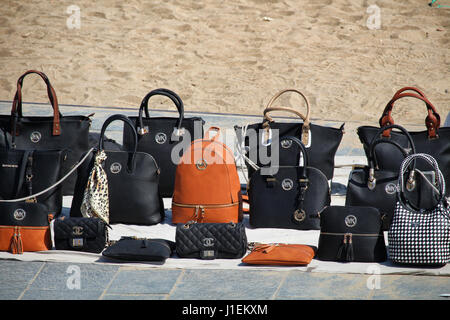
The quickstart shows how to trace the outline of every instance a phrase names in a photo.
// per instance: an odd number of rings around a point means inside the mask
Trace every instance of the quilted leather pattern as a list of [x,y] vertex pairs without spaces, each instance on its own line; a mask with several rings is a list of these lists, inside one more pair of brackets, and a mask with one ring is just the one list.
[[246,252],[247,246],[247,239],[243,223],[194,223],[192,224],[178,224],[176,231],[176,251],[179,257],[190,258],[212,259],[219,258],[232,258],[230,259],[242,258]]
[[[70,218],[59,219],[55,220],[53,228],[55,244],[55,249],[60,250],[75,250],[88,252],[99,253],[105,248],[107,240],[107,230],[104,222],[97,218],[83,218],[74,217]],[[80,241],[77,239],[83,239]]]

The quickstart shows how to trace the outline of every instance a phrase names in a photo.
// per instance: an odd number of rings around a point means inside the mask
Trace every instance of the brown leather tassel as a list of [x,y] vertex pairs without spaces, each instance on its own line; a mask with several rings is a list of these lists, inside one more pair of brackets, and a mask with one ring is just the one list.
[[14,232],[14,234],[11,240],[11,252],[14,254],[22,254],[23,252],[23,244],[20,231],[20,227],[16,226]]

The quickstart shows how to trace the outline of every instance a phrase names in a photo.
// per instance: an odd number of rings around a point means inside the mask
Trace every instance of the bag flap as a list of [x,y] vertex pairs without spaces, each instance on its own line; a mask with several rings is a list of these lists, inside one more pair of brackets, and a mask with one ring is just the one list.
[[377,208],[357,206],[329,206],[320,213],[321,225],[321,232],[336,233],[374,234],[379,234],[381,231],[382,221],[380,212]]
[[162,239],[146,239],[130,238],[124,237],[112,245],[106,248],[102,253],[103,256],[115,259],[131,261],[163,261],[171,256],[176,247],[174,242]]
[[245,227],[240,223],[235,224],[229,223],[198,223],[194,224],[178,224],[176,231],[176,249],[178,254],[185,255],[189,255],[207,250],[214,250],[215,252],[219,252],[231,254],[238,254],[245,250],[247,243],[245,232]]
[[55,239],[69,239],[78,238],[91,239],[99,237],[105,237],[106,233],[106,226],[104,222],[97,218],[78,217],[64,218],[60,218],[56,219],[53,226]]

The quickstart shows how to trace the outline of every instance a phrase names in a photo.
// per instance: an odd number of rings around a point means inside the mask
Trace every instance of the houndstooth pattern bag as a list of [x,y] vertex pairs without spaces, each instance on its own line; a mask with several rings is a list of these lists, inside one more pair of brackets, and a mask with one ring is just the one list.
[[[444,265],[450,261],[450,208],[448,201],[445,197],[445,181],[436,161],[431,155],[419,153],[411,155],[404,160],[401,166],[398,183],[398,199],[394,213],[393,220],[388,234],[389,254],[390,259],[396,263],[417,265],[438,266]],[[436,174],[436,180],[440,198],[439,202],[435,208],[427,209],[413,208],[404,196],[404,187],[405,189],[404,176],[411,163],[418,159],[422,159],[429,163],[433,168]]]

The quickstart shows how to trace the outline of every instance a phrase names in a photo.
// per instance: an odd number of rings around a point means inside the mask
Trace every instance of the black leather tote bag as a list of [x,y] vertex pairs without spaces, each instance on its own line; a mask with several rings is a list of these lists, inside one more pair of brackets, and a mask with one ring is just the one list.
[[380,212],[376,208],[370,207],[330,206],[325,209],[320,215],[321,223],[321,228],[318,245],[318,249],[316,257],[320,260],[342,262],[382,262],[386,260],[387,256],[384,236],[382,230],[382,221]]
[[[14,98],[10,115],[0,115],[0,127],[3,131],[4,137],[0,139],[0,147],[4,147],[5,143],[9,142],[12,148],[39,150],[68,150],[66,161],[63,162],[62,174],[67,173],[76,163],[79,159],[81,155],[89,149],[88,136],[91,121],[89,117],[85,116],[63,116],[60,111],[57,97],[55,91],[46,75],[41,72],[33,70],[29,70],[20,77],[17,82],[17,90]],[[53,116],[23,116],[22,109],[22,87],[24,78],[29,74],[37,74],[43,79],[47,86],[48,97],[53,108]],[[76,180],[76,172],[63,181],[62,190],[63,195],[72,195]]]
[[[382,128],[388,125],[394,124],[394,120],[391,114],[395,102],[400,99],[408,97],[417,99],[423,101],[427,108],[427,115],[425,121],[427,130],[423,131],[409,131],[415,146],[417,153],[424,153],[433,156],[437,161],[447,184],[450,184],[450,127],[440,127],[440,116],[433,105],[418,88],[411,87],[405,87],[396,92],[391,100],[387,104],[379,121],[380,127]],[[404,158],[402,154],[392,146],[386,145],[376,150],[379,168],[398,172],[401,164]],[[372,126],[362,126],[357,129],[357,133],[362,143],[367,156],[369,156],[369,147],[380,128]],[[396,142],[404,148],[410,148],[408,139],[403,132],[392,132],[388,129],[381,134],[386,138]],[[426,172],[427,166],[422,162],[417,164],[417,168]],[[447,190],[446,196],[450,196],[450,190]],[[415,91],[415,93],[403,92],[405,91]]]
[[[62,169],[67,152],[63,150],[31,150],[9,149],[0,149],[0,199],[7,200],[13,200],[31,196],[41,192],[54,185],[61,177]],[[57,186],[38,196],[26,200],[28,201],[37,202],[45,206],[49,215],[55,217],[61,213],[63,199],[61,186]]]
[[[185,118],[184,113],[184,106],[180,97],[172,91],[167,89],[162,88],[153,90],[146,95],[142,101],[137,117],[129,117],[133,121],[138,135],[138,143],[137,150],[151,154],[155,159],[161,171],[160,180],[160,188],[161,196],[166,197],[171,197],[173,193],[175,174],[177,164],[176,160],[181,158],[183,151],[181,147],[179,152],[174,151],[176,157],[172,160],[172,151],[181,143],[187,147],[195,139],[199,139],[203,138],[203,120],[198,117]],[[169,98],[175,105],[179,113],[179,117],[150,117],[148,105],[149,99],[154,96],[163,96]],[[133,146],[134,138],[132,130],[126,126],[123,133],[123,142],[124,148],[129,149]]]
[[[264,118],[262,123],[251,124],[243,127],[239,126],[235,126],[235,130],[237,137],[238,149],[245,160],[248,171],[248,177],[249,179],[258,167],[274,165],[260,155],[266,155],[270,158],[272,151],[272,142],[277,143],[277,137],[293,136],[301,140],[305,147],[309,158],[309,165],[322,171],[329,181],[332,179],[334,171],[334,158],[343,136],[343,125],[339,128],[335,128],[317,125],[310,122],[310,106],[308,100],[300,91],[293,89],[287,89],[276,94],[269,102],[264,112]],[[295,110],[283,107],[272,107],[272,105],[283,93],[293,92],[298,94],[305,100],[307,111],[306,116]],[[281,145],[279,149],[279,165],[293,165],[299,163],[299,150],[290,152],[291,143]],[[268,114],[276,111],[283,111],[291,113],[303,120],[303,123],[299,122],[275,122]]]
[[251,226],[257,228],[283,228],[305,230],[320,229],[320,222],[318,214],[324,207],[330,204],[330,191],[328,182],[326,177],[319,169],[309,166],[309,157],[301,141],[294,137],[283,137],[280,143],[288,143],[288,141],[299,146],[303,161],[303,165],[290,166],[268,167],[258,169],[252,176],[249,183],[248,193],[250,209],[249,220]]
[[176,230],[176,239],[175,239],[177,255],[182,258],[193,258],[210,260],[213,259],[238,259],[243,257],[247,250],[247,239],[245,230],[245,226],[241,223],[197,223],[193,221],[184,224],[178,224]]
[[[104,123],[101,131],[98,149],[105,151],[107,157],[104,163],[104,170],[107,176],[109,197],[109,224],[118,223],[144,225],[151,225],[156,224],[162,221],[164,217],[164,206],[158,190],[159,174],[159,169],[153,157],[146,153],[136,151],[137,143],[137,134],[134,128],[133,122],[123,115],[118,114],[109,117]],[[134,134],[135,144],[131,147],[131,151],[110,151],[104,149],[103,140],[105,132],[109,124],[117,120],[122,121],[131,128]],[[80,209],[89,176],[95,160],[94,153],[90,153],[89,157],[78,169],[78,178],[70,214],[71,216],[78,217],[82,216]]]

